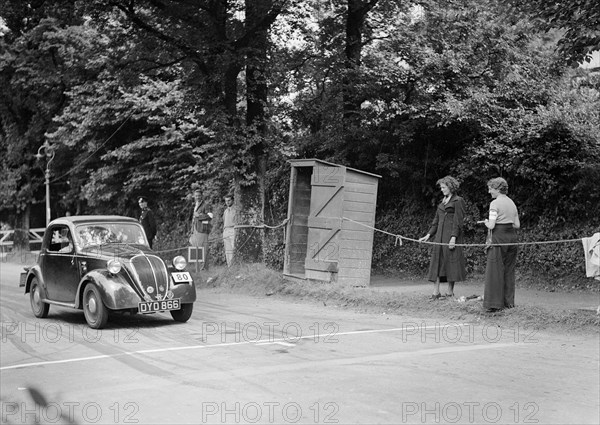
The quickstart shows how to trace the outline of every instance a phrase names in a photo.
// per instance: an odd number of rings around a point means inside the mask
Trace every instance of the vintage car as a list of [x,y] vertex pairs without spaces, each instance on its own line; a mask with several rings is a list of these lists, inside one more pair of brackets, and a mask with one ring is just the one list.
[[89,327],[100,329],[106,325],[109,315],[114,312],[151,313],[169,311],[175,321],[186,322],[191,316],[196,295],[195,285],[189,272],[184,271],[187,263],[183,256],[175,256],[171,265],[167,264],[150,248],[142,226],[133,218],[117,216],[70,216],[56,219],[49,223],[45,232],[37,265],[26,270],[21,276],[21,286],[25,286],[25,294],[29,293],[31,307],[36,317],[43,318],[48,315],[50,305],[82,309]]

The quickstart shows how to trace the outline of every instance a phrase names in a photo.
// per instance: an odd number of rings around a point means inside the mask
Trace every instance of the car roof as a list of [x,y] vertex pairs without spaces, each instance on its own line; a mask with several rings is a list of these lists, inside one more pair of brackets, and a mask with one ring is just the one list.
[[77,225],[75,224],[97,223],[118,222],[139,223],[138,220],[130,217],[113,215],[82,215],[76,216],[61,217],[53,220],[50,224],[70,224]]

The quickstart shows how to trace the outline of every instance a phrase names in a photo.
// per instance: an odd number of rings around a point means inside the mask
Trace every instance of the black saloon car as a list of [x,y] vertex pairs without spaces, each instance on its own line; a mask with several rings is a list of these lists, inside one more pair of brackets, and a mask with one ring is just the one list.
[[186,261],[184,257],[178,256],[173,259],[172,264],[167,264],[150,248],[142,226],[133,218],[117,216],[74,216],[55,219],[47,226],[37,264],[21,275],[21,284],[29,294],[31,307],[35,316],[41,318],[48,316],[50,305],[82,309],[89,327],[100,329],[106,325],[109,315],[114,312],[149,313],[169,311],[175,321],[186,322],[191,316],[196,295],[196,291],[190,273],[185,271]]

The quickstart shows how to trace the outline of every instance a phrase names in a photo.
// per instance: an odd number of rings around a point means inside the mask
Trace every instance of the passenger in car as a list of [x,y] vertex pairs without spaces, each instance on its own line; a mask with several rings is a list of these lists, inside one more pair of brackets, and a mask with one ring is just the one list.
[[73,245],[71,241],[70,240],[65,243],[65,245],[57,252],[62,253],[69,253],[73,252]]
[[68,228],[64,228],[60,230],[59,242],[61,247],[58,251],[60,253],[69,253],[73,252],[73,245],[71,236]]

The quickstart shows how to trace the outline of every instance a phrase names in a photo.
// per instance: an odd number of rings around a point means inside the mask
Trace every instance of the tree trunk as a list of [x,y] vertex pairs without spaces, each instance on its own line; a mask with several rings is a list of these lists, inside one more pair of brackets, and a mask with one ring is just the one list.
[[237,120],[237,102],[238,88],[237,79],[240,71],[240,67],[238,64],[232,63],[227,68],[224,75],[224,80],[223,84],[224,88],[224,100],[225,108],[232,122],[229,124],[235,125]]
[[[262,207],[260,201],[260,196],[259,185],[253,184],[249,186],[237,179],[235,186],[234,193],[237,215],[238,225],[256,226],[262,224],[263,220]],[[236,260],[243,262],[258,262],[262,260],[262,230],[255,227],[244,227],[237,230],[236,235]]]
[[[267,86],[266,75],[268,32],[268,28],[262,27],[259,29],[254,30],[254,35],[249,43],[247,55],[246,77],[247,91],[247,107],[246,124],[249,126],[255,126],[260,136],[264,133],[266,128],[265,121],[265,110],[267,102]],[[258,27],[260,22],[271,8],[272,0],[246,0],[246,22],[248,30]],[[256,152],[260,155],[262,152]]]
[[[247,103],[246,124],[250,130],[248,134],[249,142],[253,145],[251,151],[253,158],[253,170],[256,176],[255,183],[240,185],[241,178],[236,185],[236,203],[238,214],[238,223],[243,224],[259,225],[264,223],[265,195],[265,177],[267,160],[264,139],[266,133],[265,112],[268,91],[266,77],[266,70],[269,26],[261,25],[272,6],[272,0],[246,0],[246,32],[252,31],[253,35],[249,42],[246,58],[246,97]],[[264,231],[256,228],[240,228],[237,237],[238,255],[243,261],[252,262],[262,260],[264,243]]]
[[343,81],[344,120],[348,129],[359,123],[359,114],[362,100],[356,94],[354,89],[356,81],[361,65],[362,39],[362,33],[366,17],[369,11],[377,4],[378,0],[348,0],[346,25],[345,68],[345,73]]
[[30,206],[28,205],[24,211],[19,211],[16,216],[14,229],[13,252],[30,251],[29,236],[28,237],[30,226]]

